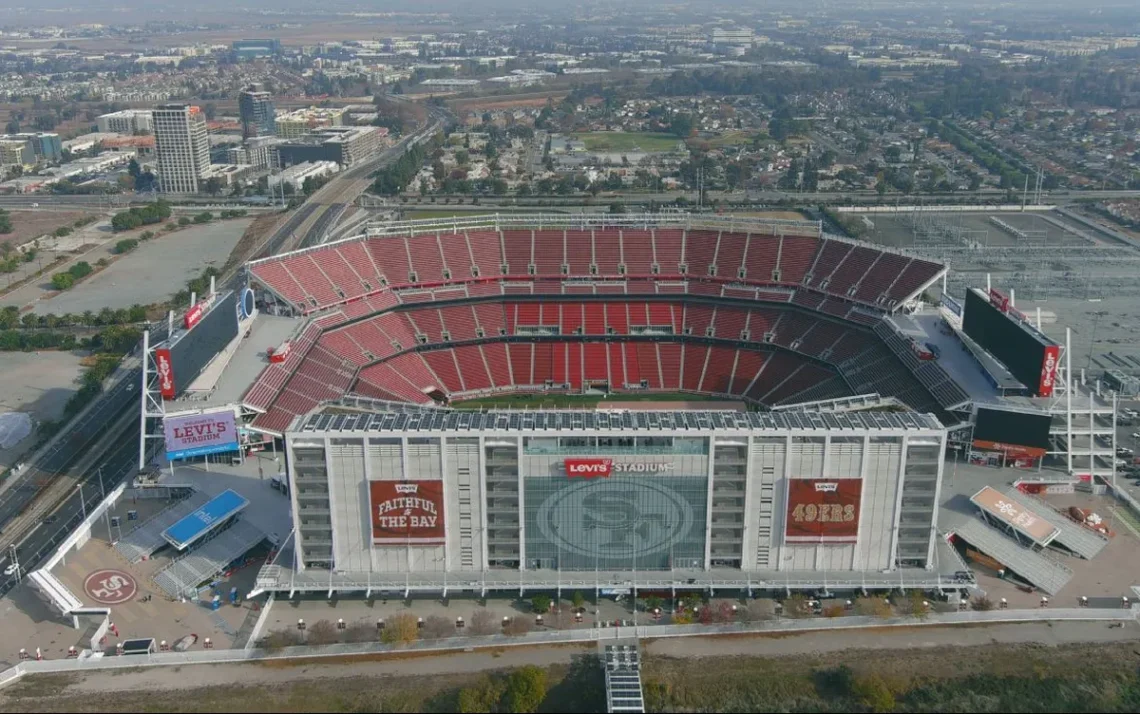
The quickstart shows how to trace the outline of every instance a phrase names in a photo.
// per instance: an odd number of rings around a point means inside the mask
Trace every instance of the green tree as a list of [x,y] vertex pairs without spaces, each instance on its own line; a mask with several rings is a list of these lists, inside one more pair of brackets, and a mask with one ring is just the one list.
[[51,281],[54,289],[61,291],[67,290],[73,286],[75,282],[75,278],[69,273],[63,272],[53,274]]
[[506,705],[507,711],[518,714],[536,711],[546,696],[547,690],[547,678],[545,670],[533,665],[527,665],[516,670],[508,676],[506,690],[504,698]]
[[585,602],[585,597],[581,591],[574,591],[572,597],[572,601],[573,607],[577,610],[583,609]]
[[877,672],[869,675],[857,677],[853,683],[852,688],[853,693],[857,695],[862,703],[874,712],[889,712],[894,710],[896,703],[894,695],[887,683]]
[[694,128],[694,122],[691,115],[684,113],[677,113],[671,118],[669,126],[669,132],[682,139],[689,137],[692,133]]
[[506,691],[506,683],[501,679],[483,676],[480,680],[473,684],[460,690],[457,699],[457,710],[462,714],[484,714],[499,711],[501,701]]
[[549,596],[542,594],[537,594],[531,598],[531,603],[533,611],[537,614],[543,614],[549,611],[551,606],[551,599]]

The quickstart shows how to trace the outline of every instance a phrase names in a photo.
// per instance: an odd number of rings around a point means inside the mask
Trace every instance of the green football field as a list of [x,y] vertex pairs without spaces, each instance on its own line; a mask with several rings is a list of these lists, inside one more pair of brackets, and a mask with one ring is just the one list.
[[523,394],[488,397],[454,402],[450,405],[454,408],[479,410],[490,409],[564,409],[569,408],[582,409],[605,408],[607,402],[619,403],[640,402],[669,402],[734,401],[729,398],[681,393],[630,393],[625,392],[612,394],[607,397],[594,394]]
[[614,132],[604,131],[575,134],[574,137],[582,141],[588,151],[614,152],[619,151],[668,152],[677,150],[682,141],[672,134],[645,132]]

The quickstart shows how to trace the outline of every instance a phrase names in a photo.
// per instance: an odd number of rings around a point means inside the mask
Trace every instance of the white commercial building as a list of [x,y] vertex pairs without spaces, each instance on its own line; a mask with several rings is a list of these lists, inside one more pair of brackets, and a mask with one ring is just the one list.
[[286,436],[295,528],[295,562],[263,571],[258,590],[502,590],[592,586],[604,589],[709,587],[747,589],[930,587],[958,565],[934,530],[947,432],[933,416],[913,413],[607,412],[469,413],[429,410],[417,413],[315,414],[298,419]]
[[145,131],[153,133],[153,115],[151,110],[130,109],[102,115],[97,118],[97,128],[100,133],[134,134]]
[[182,104],[159,105],[153,112],[153,119],[160,186],[162,191],[168,193],[195,193],[202,189],[201,184],[210,172],[210,160],[208,136],[205,113],[197,106]]
[[292,186],[294,191],[300,191],[306,179],[313,178],[319,178],[335,174],[340,168],[336,162],[330,161],[318,161],[297,164],[289,167],[276,174],[271,174],[268,178],[268,185],[270,189],[274,189],[283,183]]

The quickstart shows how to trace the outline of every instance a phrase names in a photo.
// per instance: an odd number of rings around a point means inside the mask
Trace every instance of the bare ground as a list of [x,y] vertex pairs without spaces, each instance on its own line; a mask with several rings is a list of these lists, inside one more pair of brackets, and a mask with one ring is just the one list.
[[[882,673],[898,691],[972,677],[1046,678],[1052,674],[1074,676],[1095,661],[1098,675],[1131,676],[1138,662],[1140,627],[1108,628],[1105,623],[1058,622],[992,626],[888,628],[857,632],[826,632],[775,637],[673,638],[644,642],[646,691],[665,704],[704,711],[732,710],[729,700],[760,680],[790,697],[819,696],[811,690],[814,673],[845,665],[857,676],[871,672]],[[0,711],[361,711],[454,711],[457,689],[473,684],[484,673],[531,664],[546,668],[551,687],[540,711],[598,711],[597,669],[591,658],[592,645],[475,651],[428,657],[400,655],[381,658],[232,665],[200,665],[170,668],[145,668],[78,675],[43,675],[30,677],[0,691]]]
[[6,234],[0,234],[0,243],[10,243],[15,246],[20,245],[64,226],[73,226],[75,221],[88,216],[99,215],[95,212],[41,210],[17,211],[9,211],[13,232]]

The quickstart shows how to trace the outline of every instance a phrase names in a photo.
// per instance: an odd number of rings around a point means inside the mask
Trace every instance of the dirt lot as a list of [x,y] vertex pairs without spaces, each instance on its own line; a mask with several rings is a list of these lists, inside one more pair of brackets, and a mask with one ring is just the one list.
[[792,220],[802,221],[807,220],[803,214],[797,211],[790,211],[773,210],[769,211],[737,212],[730,213],[733,216],[767,219]]
[[8,234],[0,234],[0,243],[11,243],[15,245],[19,245],[45,234],[49,233],[62,226],[72,226],[78,219],[97,214],[78,211],[29,210],[25,211],[10,211],[11,222],[13,227],[13,232]]

